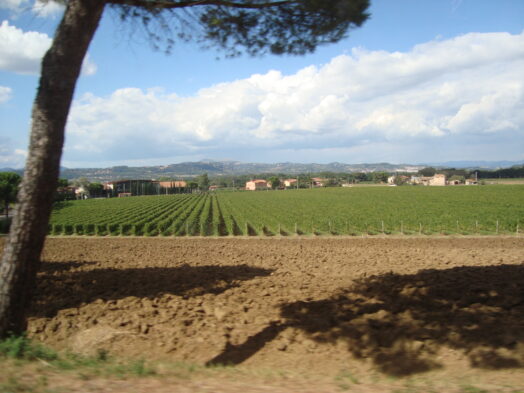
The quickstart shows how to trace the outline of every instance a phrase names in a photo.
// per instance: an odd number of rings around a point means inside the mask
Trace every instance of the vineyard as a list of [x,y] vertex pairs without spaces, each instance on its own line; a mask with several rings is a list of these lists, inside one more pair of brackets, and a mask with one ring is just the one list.
[[509,186],[449,187],[362,187],[250,192],[227,192],[104,199],[63,202],[55,205],[48,232],[53,235],[125,236],[250,236],[347,235],[351,236],[389,234],[420,235],[443,234],[483,235],[492,234],[517,234],[524,229],[524,186]]

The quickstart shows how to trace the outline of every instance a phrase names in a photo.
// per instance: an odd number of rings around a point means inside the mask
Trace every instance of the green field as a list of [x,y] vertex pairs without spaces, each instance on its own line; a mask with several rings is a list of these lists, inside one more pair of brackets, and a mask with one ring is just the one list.
[[305,235],[420,234],[514,234],[524,229],[524,185],[506,185],[502,186],[414,187],[364,187],[245,192],[226,192],[161,196],[148,196],[64,202],[56,205],[52,215],[49,231],[52,235],[183,236],[199,236],[258,235],[263,236],[286,235]]

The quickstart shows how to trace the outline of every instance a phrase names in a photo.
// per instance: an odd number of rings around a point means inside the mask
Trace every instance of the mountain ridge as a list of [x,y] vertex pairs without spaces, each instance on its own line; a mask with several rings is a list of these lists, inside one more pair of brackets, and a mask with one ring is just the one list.
[[[438,168],[485,169],[499,169],[524,164],[524,160],[520,161],[451,161],[439,163],[401,164],[391,164],[386,162],[351,164],[336,162],[326,164],[282,162],[278,163],[253,163],[230,160],[221,161],[206,159],[195,162],[184,162],[173,164],[153,166],[140,166],[134,167],[123,165],[104,168],[71,168],[61,167],[60,176],[67,179],[74,179],[84,177],[91,181],[97,181],[101,182],[122,179],[156,179],[164,177],[175,178],[189,178],[206,173],[210,176],[220,176],[253,175],[265,173],[286,174],[293,175],[303,173],[332,172],[373,172],[377,171],[396,172],[416,172],[424,167],[431,166]],[[10,171],[22,173],[23,169],[2,168],[0,171]]]

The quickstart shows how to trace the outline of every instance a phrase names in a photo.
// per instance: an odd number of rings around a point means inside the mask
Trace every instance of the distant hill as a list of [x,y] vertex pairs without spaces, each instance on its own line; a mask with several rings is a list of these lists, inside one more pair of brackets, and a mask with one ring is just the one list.
[[[186,162],[161,166],[148,166],[140,167],[118,166],[107,168],[68,168],[62,167],[60,175],[62,178],[73,179],[84,177],[91,181],[102,182],[121,179],[158,179],[163,177],[174,178],[187,178],[206,173],[210,176],[239,175],[255,175],[264,173],[285,174],[291,175],[302,173],[335,172],[373,172],[380,171],[393,172],[397,171],[408,172],[416,172],[420,169],[429,166],[440,168],[491,169],[505,168],[524,163],[524,161],[453,161],[438,163],[404,164],[374,163],[350,164],[335,162],[327,164],[307,163],[248,163],[237,161],[225,161],[203,160],[196,162]],[[22,173],[23,169],[2,168],[0,171],[8,171]]]
[[254,175],[263,173],[288,174],[327,172],[364,172],[385,171],[389,172],[398,171],[404,171],[415,172],[424,166],[408,165],[396,165],[387,163],[365,164],[346,164],[337,162],[328,164],[280,163],[247,163],[236,161],[210,161],[186,162],[162,166],[133,167],[121,166],[106,168],[78,168],[74,169],[66,168],[61,169],[61,177],[69,179],[84,177],[92,181],[109,181],[119,179],[157,179],[162,177],[179,178],[193,177],[206,173],[210,176],[231,175]]
[[524,160],[520,161],[450,161],[439,163],[434,163],[420,164],[426,166],[432,166],[434,167],[445,168],[478,169],[484,169],[491,170],[512,167],[510,166],[520,165],[524,164]]

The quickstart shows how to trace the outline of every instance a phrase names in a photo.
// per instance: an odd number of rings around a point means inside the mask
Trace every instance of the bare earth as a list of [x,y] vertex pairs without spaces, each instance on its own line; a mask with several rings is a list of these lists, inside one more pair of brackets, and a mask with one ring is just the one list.
[[[524,391],[524,238],[508,237],[455,238],[413,238],[168,238],[48,238],[37,293],[29,323],[30,336],[55,348],[90,354],[102,349],[115,356],[139,357],[167,364],[180,361],[202,365],[231,364],[236,370],[201,374],[197,379],[147,378],[131,382],[135,392],[335,392],[347,389],[359,392],[427,391],[460,392],[475,388],[505,392]],[[56,376],[56,384],[78,391],[130,391],[120,379],[66,383]]]

